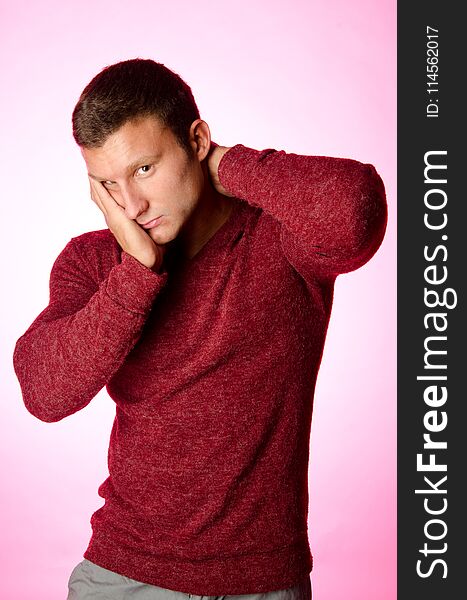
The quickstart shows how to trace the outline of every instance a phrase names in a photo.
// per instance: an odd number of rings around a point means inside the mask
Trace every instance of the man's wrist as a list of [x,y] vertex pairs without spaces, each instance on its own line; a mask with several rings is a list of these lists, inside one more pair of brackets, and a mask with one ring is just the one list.
[[232,148],[230,147],[215,145],[213,149],[210,154],[208,161],[208,167],[210,176],[213,184],[216,190],[224,195],[229,196],[233,196],[223,186],[220,181],[218,172],[220,163],[225,154]]

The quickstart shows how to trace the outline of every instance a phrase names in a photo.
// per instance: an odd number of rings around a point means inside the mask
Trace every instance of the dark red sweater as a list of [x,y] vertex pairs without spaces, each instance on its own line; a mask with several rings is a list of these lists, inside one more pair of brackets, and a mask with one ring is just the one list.
[[348,159],[299,155],[271,149],[258,151],[239,144],[227,151],[219,165],[219,180],[236,198],[232,215],[192,259],[185,259],[158,275],[121,250],[108,228],[73,237],[52,265],[49,304],[16,343],[14,365],[27,410],[43,421],[56,422],[85,407],[104,385],[117,406],[108,456],[109,476],[98,489],[106,503],[91,516],[93,533],[84,557],[103,567],[143,582],[196,595],[249,594],[287,588],[308,575],[312,567],[307,528],[309,441],[314,389],[330,315],[336,275],[361,267],[379,248],[386,228],[387,214],[384,186],[373,166]]

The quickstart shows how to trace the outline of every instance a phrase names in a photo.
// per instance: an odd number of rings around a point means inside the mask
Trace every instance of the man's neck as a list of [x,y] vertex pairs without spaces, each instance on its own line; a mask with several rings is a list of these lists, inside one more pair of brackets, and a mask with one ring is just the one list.
[[184,229],[179,236],[179,246],[181,251],[186,258],[192,259],[227,220],[230,216],[236,201],[232,198],[226,196],[216,191],[210,182],[206,179],[206,185],[194,211],[185,225]]

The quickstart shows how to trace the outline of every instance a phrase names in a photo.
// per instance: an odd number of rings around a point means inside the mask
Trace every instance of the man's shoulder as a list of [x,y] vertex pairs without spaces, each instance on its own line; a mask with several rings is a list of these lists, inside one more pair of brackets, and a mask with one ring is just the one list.
[[102,272],[106,272],[116,264],[121,261],[121,249],[117,241],[112,232],[108,229],[102,229],[100,230],[90,231],[71,238],[70,243],[74,246],[75,250],[85,263],[98,273]]
[[108,228],[86,232],[72,238],[73,242],[82,247],[88,247],[86,246],[97,247],[107,247],[110,245],[114,245],[117,243],[115,238],[111,231]]
[[109,255],[120,256],[120,247],[116,239],[110,229],[101,229],[99,230],[91,231],[75,236],[71,239],[71,243],[76,247],[78,247],[78,251],[87,255]]

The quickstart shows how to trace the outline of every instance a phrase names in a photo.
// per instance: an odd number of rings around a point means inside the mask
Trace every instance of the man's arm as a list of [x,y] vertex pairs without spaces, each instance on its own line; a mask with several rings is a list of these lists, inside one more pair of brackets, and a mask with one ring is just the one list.
[[135,257],[122,251],[122,261],[112,268],[107,278],[98,285],[89,274],[86,262],[81,256],[78,238],[72,238],[54,262],[50,276],[50,300],[48,305],[40,314],[16,343],[13,358],[14,368],[22,390],[24,403],[29,412],[44,422],[54,422],[74,413],[86,406],[118,369],[139,338],[153,302],[167,280],[167,272],[157,273],[139,262]]
[[252,205],[261,207],[281,223],[281,240],[285,255],[294,267],[306,278],[320,274],[334,276],[357,269],[367,262],[379,248],[385,233],[387,221],[387,207],[384,184],[373,166],[349,159],[320,156],[305,156],[268,149],[260,151],[238,144],[230,148],[215,146],[208,160],[211,179],[219,191],[243,199]]

